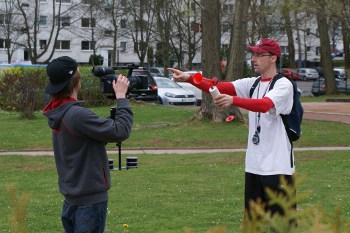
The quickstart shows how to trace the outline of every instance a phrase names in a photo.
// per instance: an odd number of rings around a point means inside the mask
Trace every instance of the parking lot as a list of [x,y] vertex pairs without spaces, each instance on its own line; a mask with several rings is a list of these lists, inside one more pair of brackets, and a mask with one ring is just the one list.
[[[295,83],[297,83],[298,88],[302,90],[302,96],[313,96],[313,94],[311,92],[312,86],[314,82],[315,81],[303,81],[299,80]],[[348,80],[348,84],[349,86],[349,82]]]

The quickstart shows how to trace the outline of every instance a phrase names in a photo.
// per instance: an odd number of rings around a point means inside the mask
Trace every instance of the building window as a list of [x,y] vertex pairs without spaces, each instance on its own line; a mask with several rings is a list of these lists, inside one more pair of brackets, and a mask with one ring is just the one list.
[[281,48],[281,53],[284,54],[288,54],[289,53],[288,46],[280,46]]
[[309,28],[306,29],[306,34],[307,36],[311,34],[311,29]]
[[93,50],[94,46],[94,43],[91,41],[82,41],[81,44],[81,50]]
[[55,44],[55,49],[60,50],[70,50],[70,41],[66,40],[57,40]]
[[122,52],[126,52],[126,50],[127,42],[120,42],[121,53]]
[[6,16],[6,14],[0,14],[0,25],[3,25],[8,24],[8,20]]
[[146,50],[147,46],[147,43],[145,42],[140,41],[142,42],[135,42],[134,45],[134,52],[141,51],[142,51]]
[[47,25],[47,16],[40,16],[39,22],[39,26],[44,27],[48,26]]
[[127,23],[126,19],[121,19],[120,24],[121,28],[126,28]]
[[321,48],[322,47],[318,46],[316,48],[316,55],[319,56],[321,55]]
[[40,49],[45,49],[46,47],[47,41],[45,40],[40,40],[39,43]]
[[192,31],[196,32],[194,33],[201,32],[201,24],[200,23],[192,22],[191,25],[191,31]]
[[225,33],[230,32],[231,26],[229,23],[225,23],[223,24],[222,25],[222,32]]
[[310,52],[311,50],[311,46],[307,46],[307,52]]
[[84,27],[95,27],[95,20],[94,18],[90,19],[92,18],[82,18],[81,22],[81,26]]
[[[70,25],[70,17],[61,17],[60,20],[60,26],[63,27],[69,27]],[[56,17],[56,26],[58,26],[58,23],[59,17]]]
[[64,3],[71,3],[71,0],[56,0],[56,3],[61,3],[59,2]]
[[2,49],[6,48],[10,48],[11,40],[5,39],[0,38],[0,48]]

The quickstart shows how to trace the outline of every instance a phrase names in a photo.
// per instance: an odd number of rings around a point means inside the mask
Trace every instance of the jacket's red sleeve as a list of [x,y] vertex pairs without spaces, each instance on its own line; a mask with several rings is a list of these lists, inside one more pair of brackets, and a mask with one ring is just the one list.
[[270,98],[266,97],[261,98],[263,99],[258,99],[242,98],[235,96],[233,96],[233,105],[236,106],[246,109],[250,111],[256,112],[260,112],[264,113],[268,111],[275,106],[273,102]]
[[[235,97],[236,93],[234,86],[231,82],[219,82],[217,83],[216,84],[216,88],[217,87],[221,94],[227,94]],[[211,79],[203,78],[201,82],[198,84],[194,83],[192,74],[188,81],[188,82],[202,90],[208,93],[209,93],[209,88],[213,86],[213,83]]]

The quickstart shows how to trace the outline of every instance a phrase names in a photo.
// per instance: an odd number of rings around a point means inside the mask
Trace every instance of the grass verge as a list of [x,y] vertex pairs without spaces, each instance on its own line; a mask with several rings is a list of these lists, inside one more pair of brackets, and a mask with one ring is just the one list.
[[[155,104],[142,104],[133,102],[132,107],[135,115],[134,120],[134,124],[130,138],[123,142],[123,148],[192,148],[246,148],[248,130],[247,125],[237,121],[220,123],[214,123],[206,120],[196,121],[191,120],[198,108],[190,107],[181,107],[163,106]],[[17,113],[1,111],[0,114],[0,137],[1,141],[0,146],[0,150],[52,150],[51,131],[47,124],[47,120],[39,111],[34,119],[21,119]],[[295,143],[295,147],[322,146],[346,146],[350,145],[348,138],[350,134],[350,127],[343,123],[304,120],[302,124],[303,134],[300,140]],[[109,115],[109,107],[100,107],[91,109],[101,116],[106,117]],[[107,144],[109,148],[116,147],[112,144]]]

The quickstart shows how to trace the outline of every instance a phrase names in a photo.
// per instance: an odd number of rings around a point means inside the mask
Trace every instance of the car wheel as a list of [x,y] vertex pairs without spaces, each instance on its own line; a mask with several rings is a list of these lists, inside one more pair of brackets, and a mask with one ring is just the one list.
[[158,95],[158,101],[156,101],[160,104],[163,104],[162,100]]

